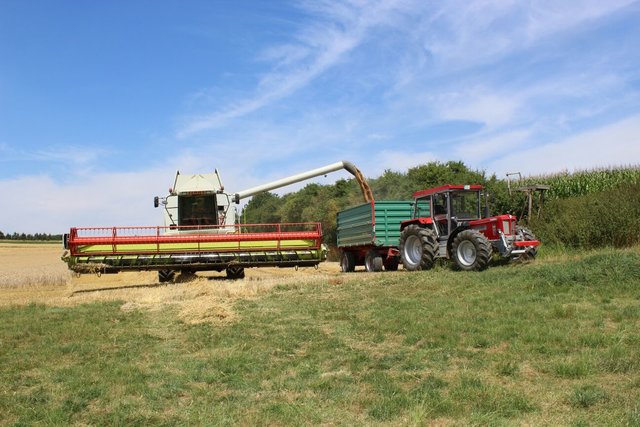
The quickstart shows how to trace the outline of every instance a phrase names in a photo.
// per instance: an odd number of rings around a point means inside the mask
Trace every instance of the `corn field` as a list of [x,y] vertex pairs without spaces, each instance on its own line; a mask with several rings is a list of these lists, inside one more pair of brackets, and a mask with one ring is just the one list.
[[578,171],[572,173],[564,172],[555,174],[523,177],[517,185],[521,186],[537,184],[549,185],[550,187],[545,196],[550,199],[561,199],[579,196],[610,189],[618,186],[622,184],[640,184],[640,165],[615,168],[602,168],[590,170]]

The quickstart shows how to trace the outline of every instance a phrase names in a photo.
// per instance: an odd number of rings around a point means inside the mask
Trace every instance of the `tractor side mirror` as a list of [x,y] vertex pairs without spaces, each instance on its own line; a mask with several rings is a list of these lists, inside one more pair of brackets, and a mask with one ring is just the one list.
[[157,208],[159,207],[159,198],[160,197],[156,196],[154,198],[154,207]]

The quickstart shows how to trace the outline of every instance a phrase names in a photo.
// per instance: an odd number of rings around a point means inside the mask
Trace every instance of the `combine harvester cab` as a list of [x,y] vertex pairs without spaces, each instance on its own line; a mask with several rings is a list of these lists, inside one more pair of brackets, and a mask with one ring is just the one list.
[[244,278],[244,268],[265,266],[286,267],[315,266],[326,259],[326,248],[322,242],[321,223],[237,224],[236,204],[247,197],[342,169],[349,171],[358,180],[366,199],[371,196],[370,190],[360,171],[350,162],[343,161],[236,193],[226,193],[217,171],[210,174],[182,175],[178,172],[173,186],[167,197],[154,197],[154,206],[163,208],[165,226],[139,227],[99,227],[71,228],[70,233],[65,235],[64,246],[67,251],[62,258],[75,273],[116,273],[120,271],[157,270],[161,282],[171,281],[177,271],[191,273],[198,271],[226,271],[227,277],[233,279]]

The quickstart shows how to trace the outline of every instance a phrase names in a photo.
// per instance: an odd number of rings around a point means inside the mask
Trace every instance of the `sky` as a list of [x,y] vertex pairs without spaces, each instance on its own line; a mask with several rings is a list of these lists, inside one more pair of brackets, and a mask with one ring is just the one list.
[[[0,0],[0,187],[4,190],[0,224],[1,232],[62,233],[74,226],[161,225],[161,211],[153,208],[153,197],[166,195],[177,173],[204,173],[218,170],[229,193],[343,160],[350,160],[370,179],[390,170],[400,172],[430,161],[462,161],[471,168],[502,177],[509,171],[527,175],[640,164],[640,1],[622,0],[381,0],[314,0],[96,1]],[[338,171],[315,180],[326,185],[351,175]],[[299,190],[303,183],[282,190]]]

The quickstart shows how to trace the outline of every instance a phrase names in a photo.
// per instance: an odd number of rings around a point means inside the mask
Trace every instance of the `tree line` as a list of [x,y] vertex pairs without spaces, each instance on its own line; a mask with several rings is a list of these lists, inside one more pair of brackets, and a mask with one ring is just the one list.
[[5,233],[0,230],[0,240],[26,241],[62,241],[63,236],[60,234],[36,233],[35,234],[17,233],[18,232],[10,233]]
[[[335,246],[336,236],[336,222],[337,212],[364,202],[360,188],[354,178],[350,179],[340,179],[333,184],[323,185],[312,183],[298,191],[280,196],[273,193],[263,193],[255,195],[244,208],[241,217],[241,221],[248,224],[292,222],[322,222],[325,243]],[[411,168],[406,172],[400,172],[385,170],[381,177],[367,179],[376,200],[411,200],[415,191],[447,184],[481,184],[486,188],[490,210],[495,213],[511,213],[521,216],[525,198],[520,194],[509,195],[507,184],[504,180],[497,178],[495,174],[488,175],[483,171],[470,169],[462,161],[432,162]]]
[[[526,223],[543,242],[574,248],[591,248],[605,246],[623,247],[640,243],[640,168],[636,166],[527,177],[518,182],[511,182],[512,189],[535,183],[549,185],[544,206],[541,210],[540,198],[533,198],[532,218],[528,218],[528,199],[522,191],[510,191],[508,181],[480,170],[473,170],[460,161],[450,161],[445,163],[432,162],[412,168],[405,172],[386,170],[379,178],[367,179],[376,200],[411,200],[414,192],[447,184],[480,184],[484,186],[490,216],[507,213],[515,215],[521,223]],[[322,222],[324,243],[334,247],[336,240],[336,218],[339,211],[363,203],[363,197],[355,179],[341,179],[331,185],[309,184],[299,191],[281,196],[271,193],[258,194],[249,201],[242,212],[241,221],[246,223]],[[582,189],[578,194],[559,191],[568,186]],[[606,220],[613,216],[616,221]]]

